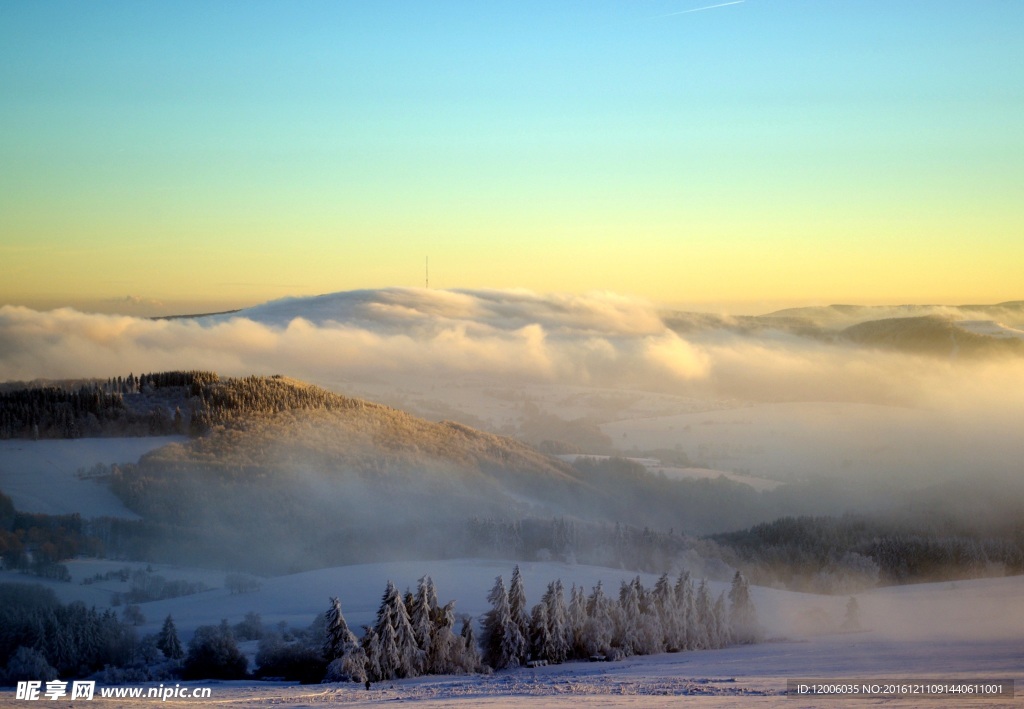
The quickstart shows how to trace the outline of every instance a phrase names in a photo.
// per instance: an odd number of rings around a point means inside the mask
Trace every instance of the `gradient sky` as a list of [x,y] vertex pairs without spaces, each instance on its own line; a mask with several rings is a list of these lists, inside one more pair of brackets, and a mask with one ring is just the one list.
[[580,292],[606,289],[678,304],[711,303],[756,310],[762,304],[850,302],[994,302],[1024,297],[1024,1],[753,0],[687,13],[716,2],[661,0],[429,2],[257,2],[73,2],[0,0],[0,303],[128,310],[237,307],[278,297],[371,287],[423,285],[425,256],[430,256],[431,286]]

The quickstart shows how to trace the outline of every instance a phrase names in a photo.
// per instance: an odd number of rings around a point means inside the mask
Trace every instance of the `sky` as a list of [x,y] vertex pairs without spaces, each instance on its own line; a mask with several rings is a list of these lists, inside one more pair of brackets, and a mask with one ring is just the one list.
[[492,1],[488,2],[77,2],[0,2],[0,304],[147,314],[228,309],[288,296],[425,283],[427,256],[431,288],[525,288],[544,293],[609,291],[666,303],[754,312],[789,304],[860,303],[988,303],[1020,299],[1024,245],[1024,4],[1016,0],[901,2],[874,0],[747,0],[729,3],[673,0]]

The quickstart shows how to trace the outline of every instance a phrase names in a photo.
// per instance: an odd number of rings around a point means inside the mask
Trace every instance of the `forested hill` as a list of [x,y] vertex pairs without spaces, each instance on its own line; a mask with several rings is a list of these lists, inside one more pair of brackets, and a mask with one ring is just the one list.
[[332,393],[323,389],[279,376],[268,377],[222,378],[215,373],[200,371],[172,371],[105,379],[47,381],[30,383],[7,383],[0,386],[0,438],[65,438],[185,434],[202,435],[215,425],[227,425],[252,415],[262,415],[293,410],[322,410],[335,411],[376,405]]

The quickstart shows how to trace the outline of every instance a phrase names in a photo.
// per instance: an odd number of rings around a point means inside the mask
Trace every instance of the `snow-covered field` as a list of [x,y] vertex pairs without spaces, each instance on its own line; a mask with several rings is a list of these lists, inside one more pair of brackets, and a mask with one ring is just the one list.
[[17,511],[55,515],[77,513],[87,518],[105,516],[136,519],[137,515],[126,508],[103,482],[79,478],[76,473],[81,468],[89,469],[97,463],[108,464],[136,462],[145,453],[172,442],[186,440],[180,436],[134,438],[88,438],[69,440],[44,440],[36,441],[16,439],[0,441],[0,491],[10,496]]
[[[751,592],[769,641],[762,644],[709,651],[629,658],[613,663],[577,663],[500,672],[490,676],[430,677],[379,683],[369,690],[355,685],[304,686],[249,682],[195,682],[187,685],[212,688],[213,696],[194,705],[213,703],[231,706],[309,706],[332,702],[363,707],[391,701],[412,702],[425,708],[460,706],[567,706],[656,707],[698,701],[701,706],[873,706],[881,702],[869,699],[801,700],[785,696],[787,679],[882,681],[1015,679],[1020,692],[1024,678],[1024,576],[885,588],[858,594],[863,632],[839,633],[848,597],[820,596],[756,587]],[[327,608],[329,595],[339,595],[350,626],[356,627],[372,621],[388,578],[403,590],[424,574],[432,575],[442,602],[456,598],[456,611],[479,616],[487,607],[485,596],[497,574],[511,577],[511,562],[465,559],[445,561],[399,562],[340,567],[266,579],[258,591],[234,596],[222,588],[191,596],[140,604],[148,622],[139,631],[154,632],[166,614],[172,613],[185,641],[197,625],[240,620],[247,611],[259,611],[266,626],[281,622],[304,627]],[[614,594],[620,581],[636,575],[622,570],[554,563],[525,563],[521,565],[529,603],[537,602],[548,581],[557,578],[589,588],[599,580]],[[92,587],[51,582],[65,600],[94,593]],[[74,561],[69,565],[75,578],[96,572],[99,562]],[[153,570],[168,577],[195,578],[204,571],[158,567]],[[921,706],[920,699],[885,699],[885,706]],[[144,706],[153,700],[132,703],[93,700],[108,706]],[[17,706],[10,691],[0,694],[0,706]],[[986,706],[1014,706],[1013,701],[983,701]],[[946,700],[949,707],[975,703],[959,699]],[[714,594],[726,589],[725,582],[712,582]],[[654,585],[654,575],[642,574],[644,585]],[[97,603],[101,598],[90,594],[86,602]]]

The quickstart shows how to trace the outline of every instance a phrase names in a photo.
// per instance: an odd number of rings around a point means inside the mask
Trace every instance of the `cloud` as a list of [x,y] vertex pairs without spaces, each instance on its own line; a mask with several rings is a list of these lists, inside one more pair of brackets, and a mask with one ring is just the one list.
[[990,406],[1023,408],[1024,364],[1016,360],[953,362],[845,345],[773,330],[730,331],[727,320],[711,319],[680,334],[666,326],[657,304],[609,293],[547,295],[517,290],[444,291],[417,289],[382,289],[276,301],[235,314],[196,319],[154,320],[121,315],[85,314],[68,308],[43,312],[15,306],[0,307],[0,380],[122,375],[133,372],[199,368],[230,375],[281,373],[317,382],[355,381],[393,376],[429,378],[489,377],[502,384],[547,383],[623,388],[754,401],[855,401],[973,411]]
[[695,8],[687,10],[679,11],[657,16],[654,19],[698,12],[734,5],[745,3],[745,0],[732,0],[734,1]]

